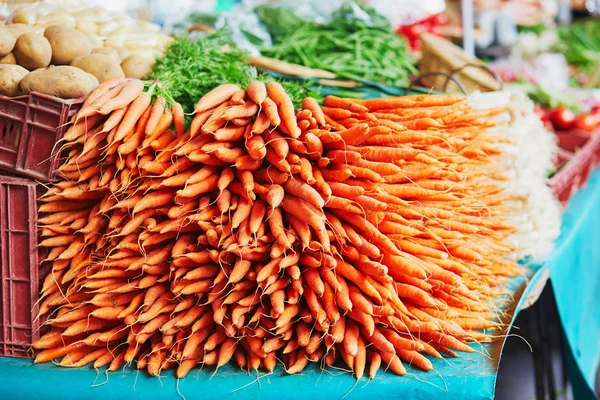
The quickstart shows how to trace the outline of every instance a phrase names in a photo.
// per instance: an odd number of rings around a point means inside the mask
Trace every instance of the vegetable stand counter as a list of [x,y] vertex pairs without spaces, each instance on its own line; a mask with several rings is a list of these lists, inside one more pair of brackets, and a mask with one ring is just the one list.
[[[16,398],[23,400],[44,398],[49,400],[70,398],[101,399],[179,399],[178,390],[185,399],[214,399],[233,398],[256,399],[341,399],[360,399],[366,396],[377,396],[384,399],[400,398],[423,399],[492,399],[502,344],[500,340],[490,345],[476,345],[477,352],[443,360],[434,360],[433,364],[436,371],[424,372],[409,367],[407,375],[402,377],[380,371],[374,379],[369,382],[365,377],[355,386],[355,379],[348,373],[331,369],[322,372],[315,364],[298,375],[286,376],[282,369],[278,368],[270,376],[262,373],[258,380],[256,373],[249,374],[229,365],[214,373],[214,368],[193,372],[178,382],[171,372],[165,372],[165,378],[150,377],[146,374],[129,369],[110,374],[107,381],[106,374],[89,368],[77,369],[65,369],[49,364],[34,365],[27,359],[0,358],[0,398]],[[515,285],[520,307],[534,282],[541,274],[539,269],[528,285]]]
[[[261,373],[258,380],[256,373],[247,374],[230,365],[220,368],[216,374],[213,367],[203,370],[192,371],[187,377],[178,382],[171,372],[165,372],[163,379],[150,376],[128,368],[107,376],[90,368],[66,369],[49,364],[33,365],[30,359],[0,358],[0,398],[17,398],[21,400],[78,398],[95,399],[180,399],[178,392],[186,399],[220,399],[224,398],[265,399],[341,399],[360,399],[370,395],[386,399],[398,398],[425,399],[492,399],[503,341],[490,344],[473,346],[475,353],[461,353],[460,357],[443,360],[432,359],[435,370],[427,373],[413,368],[408,368],[408,374],[403,377],[380,371],[371,382],[364,378],[357,384],[351,374],[332,369],[323,372],[315,364],[298,375],[288,376],[278,367],[272,375]],[[514,316],[524,303],[535,284],[544,274],[545,266],[529,270],[530,281],[521,279],[512,283],[514,302],[509,305],[508,314]],[[584,191],[600,191],[600,173],[596,173],[595,188],[588,187]],[[573,229],[579,225],[570,222],[565,225]],[[574,201],[572,206],[581,207]]]
[[[129,369],[110,374],[107,382],[105,373],[98,373],[91,368],[75,369],[62,369],[51,364],[35,365],[28,359],[0,358],[0,398],[17,398],[21,400],[78,398],[95,399],[179,399],[178,391],[187,399],[218,399],[235,397],[249,399],[290,399],[339,398],[355,399],[376,396],[382,399],[400,398],[429,399],[492,399],[503,341],[492,344],[474,347],[481,352],[460,355],[460,357],[433,361],[434,371],[426,373],[410,368],[408,375],[401,377],[380,371],[370,383],[364,378],[357,385],[350,374],[335,370],[321,371],[316,365],[297,376],[286,376],[279,367],[272,375],[262,375],[258,380],[255,373],[247,374],[232,366],[223,367],[215,374],[213,368],[192,373],[178,383],[170,372],[166,372],[164,378],[153,378]],[[593,378],[599,363],[600,309],[594,306],[593,298],[597,295],[600,278],[600,228],[600,169],[597,169],[584,188],[572,198],[563,218],[563,230],[554,255],[551,260],[535,271],[528,283],[515,282],[512,309],[519,311],[538,279],[549,270],[565,332],[579,368],[589,386],[593,387]]]

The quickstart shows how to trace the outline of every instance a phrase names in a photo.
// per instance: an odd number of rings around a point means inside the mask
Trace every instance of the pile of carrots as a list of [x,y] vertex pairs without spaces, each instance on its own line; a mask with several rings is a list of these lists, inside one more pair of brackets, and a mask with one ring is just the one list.
[[61,178],[42,199],[40,224],[53,268],[43,284],[39,316],[48,314],[49,331],[34,343],[36,363],[56,360],[63,367],[80,367],[88,364],[114,371],[129,363],[154,375],[173,367],[179,379],[197,365],[223,366],[232,359],[241,369],[273,371],[279,359],[289,375],[300,372],[311,362],[344,363],[357,377],[373,377],[380,368],[403,375],[406,363],[428,371],[433,368],[429,358],[474,351],[467,343],[488,341],[501,326],[496,317],[505,277],[520,273],[510,247],[504,239],[516,229],[504,221],[507,196],[497,182],[506,179],[496,161],[500,154],[496,144],[504,138],[489,134],[490,118],[504,109],[472,110],[463,97],[424,95],[361,101],[327,97],[322,107],[309,97],[297,113],[280,84],[253,82],[245,89],[232,85],[219,86],[198,101],[190,128],[185,131],[183,109],[158,97],[154,102],[138,80],[105,81],[90,95],[65,136],[66,162],[60,167]]

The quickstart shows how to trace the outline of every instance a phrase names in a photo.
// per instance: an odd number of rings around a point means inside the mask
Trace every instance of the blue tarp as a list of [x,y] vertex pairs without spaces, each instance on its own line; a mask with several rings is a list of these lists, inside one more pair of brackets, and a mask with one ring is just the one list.
[[[419,399],[493,399],[496,375],[503,342],[487,345],[473,345],[477,352],[445,360],[432,360],[435,370],[425,373],[411,368],[407,376],[400,377],[389,373],[380,373],[371,381],[364,379],[357,384],[350,374],[335,370],[321,371],[316,365],[297,376],[286,376],[280,368],[270,375],[247,374],[229,366],[222,368],[215,374],[213,369],[192,372],[184,379],[177,382],[171,371],[166,371],[163,379],[152,378],[130,369],[106,375],[87,368],[74,370],[57,368],[52,364],[32,365],[31,360],[0,358],[0,398],[13,398],[25,400],[77,398],[89,400],[100,399],[178,399],[180,393],[187,399],[279,399],[358,399],[375,397],[379,400],[396,398]],[[526,286],[522,281],[514,283],[514,299],[521,299],[510,306],[518,312],[524,299],[545,268],[549,268],[561,318],[577,363],[588,385],[592,388],[600,356],[600,310],[599,306],[600,278],[600,169],[591,176],[587,186],[573,198],[563,217],[563,231],[554,256],[547,264],[530,273],[534,275]]]
[[562,232],[556,253],[547,264],[550,271],[550,278],[555,294],[559,314],[567,340],[580,371],[590,390],[594,389],[597,371],[600,366],[600,167],[591,176],[585,188],[579,192],[571,199],[568,207],[563,216]]

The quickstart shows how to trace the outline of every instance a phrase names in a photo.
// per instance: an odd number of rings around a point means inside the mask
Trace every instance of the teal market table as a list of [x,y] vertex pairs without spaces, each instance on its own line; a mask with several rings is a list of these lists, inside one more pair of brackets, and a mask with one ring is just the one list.
[[600,364],[600,167],[590,177],[586,186],[571,199],[563,216],[562,231],[557,250],[545,267],[550,270],[550,280],[555,294],[556,304],[566,338],[578,369],[589,389],[593,392]]
[[[272,374],[246,374],[229,365],[215,373],[214,369],[193,371],[184,379],[177,381],[171,371],[166,371],[163,378],[153,378],[128,368],[109,375],[87,368],[73,370],[60,368],[51,364],[33,365],[31,360],[0,358],[0,398],[25,400],[36,399],[103,399],[201,399],[205,400],[226,398],[255,399],[360,399],[375,396],[380,399],[492,399],[503,341],[490,344],[473,346],[477,352],[443,360],[433,360],[434,370],[427,373],[412,369],[403,377],[381,372],[371,381],[364,379],[357,383],[350,374],[337,370],[321,370],[315,365],[299,375],[288,376],[279,368]],[[523,278],[512,283],[514,301],[506,311],[513,316],[510,325],[541,277],[549,273],[556,295],[558,310],[577,365],[587,385],[592,389],[600,358],[600,245],[600,168],[591,177],[586,187],[573,197],[563,217],[563,228],[555,253],[548,263],[530,269],[528,281]]]

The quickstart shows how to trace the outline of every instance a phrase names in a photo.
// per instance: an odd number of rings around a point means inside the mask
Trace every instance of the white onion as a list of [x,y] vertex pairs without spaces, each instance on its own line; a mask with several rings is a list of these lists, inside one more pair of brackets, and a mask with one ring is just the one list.
[[473,107],[481,109],[507,106],[508,112],[497,117],[498,121],[505,122],[508,116],[509,121],[489,130],[492,134],[511,138],[514,142],[507,144],[503,143],[499,145],[503,151],[502,161],[506,174],[511,178],[507,181],[498,183],[506,188],[507,192],[519,198],[506,202],[511,214],[506,216],[509,222],[517,227],[518,231],[509,237],[508,241],[516,247],[517,254],[521,259],[528,256],[535,260],[543,261],[553,249],[553,245],[560,232],[561,216],[560,205],[548,185],[547,173],[553,168],[555,156],[558,149],[554,134],[548,131],[534,112],[534,103],[521,92],[500,91],[487,93],[475,93],[469,96],[469,100]]

